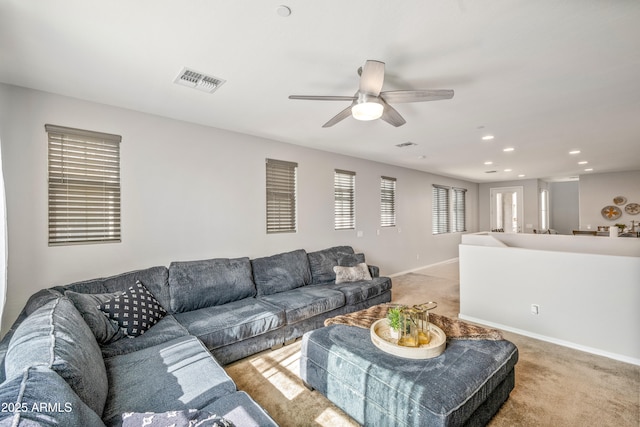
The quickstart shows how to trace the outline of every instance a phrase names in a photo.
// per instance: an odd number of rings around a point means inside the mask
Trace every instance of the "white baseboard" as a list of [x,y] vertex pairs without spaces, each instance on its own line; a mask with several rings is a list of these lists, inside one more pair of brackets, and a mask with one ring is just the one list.
[[452,258],[447,260],[419,267],[409,270],[398,272],[390,275],[387,277],[394,277],[410,273],[427,268],[445,264],[448,264],[453,262],[457,262],[459,259],[457,256],[456,258]]
[[615,353],[608,352],[601,349],[580,345],[575,343],[547,336],[542,335],[500,324],[460,314],[457,316],[461,319],[495,328],[547,342],[574,349],[601,356],[627,363],[640,366],[640,359]]

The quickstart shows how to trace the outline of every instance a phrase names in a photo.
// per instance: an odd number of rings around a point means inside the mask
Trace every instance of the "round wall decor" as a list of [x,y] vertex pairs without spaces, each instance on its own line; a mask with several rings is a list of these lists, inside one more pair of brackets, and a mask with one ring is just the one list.
[[637,203],[629,203],[629,204],[625,206],[625,212],[631,215],[637,215],[639,212],[640,214],[640,205]]
[[623,196],[616,196],[613,200],[614,204],[620,206],[620,205],[624,205],[627,201],[627,198]]
[[605,206],[601,211],[603,218],[610,220],[615,220],[619,218],[621,216],[622,212],[617,206],[609,205],[610,206]]

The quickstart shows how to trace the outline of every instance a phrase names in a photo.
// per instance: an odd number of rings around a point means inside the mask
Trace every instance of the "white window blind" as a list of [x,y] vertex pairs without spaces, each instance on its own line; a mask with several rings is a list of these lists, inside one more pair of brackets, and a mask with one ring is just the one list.
[[381,227],[392,227],[396,225],[395,197],[396,191],[396,178],[381,176],[380,198],[381,196],[380,205],[380,214],[381,212],[380,223]]
[[355,229],[355,172],[336,169],[334,175],[334,224],[336,230],[347,229]]
[[453,188],[434,184],[432,191],[432,233],[437,234],[466,231],[466,189],[458,188]]
[[432,234],[439,234],[450,232],[449,209],[450,211],[449,196],[449,188],[435,185],[433,185],[432,194]]
[[121,242],[121,236],[120,136],[46,124],[45,129],[48,134],[48,189],[49,245],[62,245],[86,243]]
[[456,188],[452,188],[452,197],[453,195],[452,208],[453,216],[452,220],[453,232],[462,232],[466,231],[466,189]]
[[271,159],[266,159],[266,211],[267,233],[297,232],[296,215],[296,201],[297,163]]

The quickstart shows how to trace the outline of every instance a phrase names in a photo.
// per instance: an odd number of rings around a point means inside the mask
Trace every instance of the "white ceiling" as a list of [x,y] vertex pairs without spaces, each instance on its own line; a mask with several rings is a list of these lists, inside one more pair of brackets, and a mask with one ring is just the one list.
[[[264,0],[109,0],[0,0],[0,82],[12,84],[300,145],[479,182],[537,178],[562,180],[584,174],[640,169],[640,0],[358,0],[286,1],[292,14],[282,18],[276,11],[281,3]],[[353,95],[359,85],[356,71],[368,58],[386,62],[385,90],[410,89],[454,89],[456,94],[452,100],[394,105],[408,123],[398,129],[382,121],[362,122],[349,118],[328,129],[320,126],[350,104],[346,102],[288,100],[288,95]],[[213,95],[172,83],[183,66],[227,80]],[[396,145],[408,141],[418,145],[397,149]],[[496,136],[492,141],[480,140],[486,133]],[[568,155],[574,149],[582,150],[579,155]]]

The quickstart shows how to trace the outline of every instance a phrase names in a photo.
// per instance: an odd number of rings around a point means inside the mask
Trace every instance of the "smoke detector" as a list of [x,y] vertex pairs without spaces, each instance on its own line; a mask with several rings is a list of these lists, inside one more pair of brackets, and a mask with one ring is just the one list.
[[192,70],[184,67],[174,80],[174,83],[199,90],[204,92],[211,93],[215,92],[220,86],[227,81],[213,76],[206,75],[197,71]]

